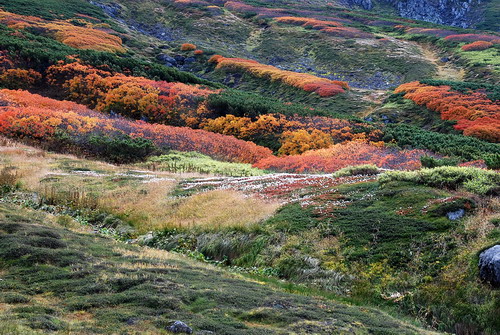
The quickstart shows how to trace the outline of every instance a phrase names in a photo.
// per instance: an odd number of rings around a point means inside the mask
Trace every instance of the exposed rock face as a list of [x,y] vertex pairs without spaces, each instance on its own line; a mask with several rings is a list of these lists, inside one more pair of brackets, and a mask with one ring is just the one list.
[[183,322],[181,321],[173,321],[167,328],[167,330],[173,333],[192,334],[193,332],[193,330]]
[[500,287],[500,245],[496,245],[482,252],[479,257],[479,264],[480,276],[483,281],[489,282],[492,286],[496,287]]
[[347,0],[343,1],[345,2],[349,5],[353,6],[358,6],[366,10],[370,10],[373,8],[373,4],[371,0]]
[[482,20],[481,9],[486,1],[484,0],[393,0],[343,0],[343,2],[350,6],[359,7],[368,10],[373,9],[375,4],[391,5],[400,16],[408,18],[465,28],[472,27]]

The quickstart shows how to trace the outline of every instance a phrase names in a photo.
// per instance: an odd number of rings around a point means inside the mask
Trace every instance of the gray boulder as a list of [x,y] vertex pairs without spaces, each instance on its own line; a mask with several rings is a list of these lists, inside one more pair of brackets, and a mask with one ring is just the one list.
[[171,323],[166,329],[171,332],[176,333],[192,334],[193,332],[192,328],[191,328],[183,322],[178,320],[171,322]]
[[174,66],[178,64],[177,63],[176,59],[172,57],[165,54],[161,54],[156,58],[160,61],[166,64],[170,64]]
[[480,276],[483,281],[489,282],[492,286],[496,287],[500,287],[500,245],[496,245],[482,252],[479,256],[479,264]]

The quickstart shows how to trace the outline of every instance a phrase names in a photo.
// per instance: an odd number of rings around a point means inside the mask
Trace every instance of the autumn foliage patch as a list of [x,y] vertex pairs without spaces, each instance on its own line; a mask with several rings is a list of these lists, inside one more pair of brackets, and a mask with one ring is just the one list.
[[296,25],[313,28],[334,36],[349,38],[368,38],[372,37],[372,34],[364,32],[358,29],[350,27],[343,27],[342,22],[332,21],[328,21],[320,20],[312,18],[298,17],[280,17],[276,18],[277,22]]
[[406,150],[402,151],[377,145],[365,143],[360,141],[353,141],[334,145],[324,149],[308,151],[300,155],[277,157],[273,156],[262,160],[255,164],[254,167],[282,172],[318,172],[331,173],[348,166],[367,164],[374,164],[381,168],[400,169],[415,169],[420,167],[420,157],[426,153],[422,150]]
[[478,41],[474,42],[464,45],[461,47],[463,51],[480,51],[488,49],[494,45],[493,43],[485,41]]
[[331,97],[345,92],[349,87],[347,83],[342,81],[337,81],[319,77],[309,74],[283,70],[277,68],[273,66],[259,63],[257,61],[239,58],[227,58],[217,55],[212,57],[209,61],[217,63],[217,68],[229,71],[244,71],[256,77],[273,81],[278,81],[290,86],[309,92],[314,92],[323,97]]
[[420,82],[411,82],[400,86],[394,91],[397,93],[405,93],[404,97],[413,101],[417,104],[425,106],[429,109],[440,113],[442,119],[449,120],[456,120],[457,124],[454,127],[458,130],[463,131],[465,136],[473,136],[491,142],[500,142],[500,102],[490,100],[487,95],[479,90],[464,93],[453,91],[450,86],[443,85],[439,86],[434,86],[418,83]]
[[196,49],[196,45],[189,43],[185,43],[183,44],[182,44],[180,48],[182,52],[183,51],[191,51]]
[[500,36],[493,35],[479,34],[453,34],[455,35],[450,35],[444,38],[446,40],[458,42],[468,42],[485,41],[489,42],[498,43],[500,42]]
[[218,159],[235,162],[254,163],[261,159],[271,155],[271,151],[266,148],[228,136],[182,127],[176,127],[129,120],[122,117],[109,117],[72,102],[54,100],[24,91],[0,90],[0,99],[4,107],[0,107],[0,132],[4,135],[21,139],[27,139],[46,143],[62,141],[67,141],[76,146],[87,146],[90,138],[94,136],[120,137],[125,135],[134,138],[141,138],[152,141],[155,145],[161,148],[182,151],[196,151]]
[[156,81],[141,77],[128,76],[94,68],[77,62],[67,63],[62,62],[48,68],[47,73],[48,82],[63,89],[70,100],[78,102],[102,112],[115,113],[137,119],[145,119],[156,122],[166,123],[174,125],[184,125],[189,123],[189,118],[204,113],[205,109],[202,100],[211,94],[218,92],[218,90],[207,89],[197,85],[188,85],[176,82]]
[[366,125],[346,120],[314,116],[306,117],[264,114],[254,119],[247,117],[237,117],[233,115],[228,115],[205,121],[200,125],[205,129],[210,131],[233,136],[242,139],[252,141],[265,146],[271,148],[281,155],[299,154],[309,150],[325,148],[333,144],[355,140],[377,142],[382,138],[382,132],[378,129],[367,127]]
[[48,21],[37,17],[20,15],[0,10],[0,23],[4,24],[13,29],[18,29],[35,28],[42,31],[47,35],[52,36],[57,40],[69,46],[79,49],[91,49],[100,51],[115,52],[124,52],[125,50],[122,45],[122,41],[120,37],[110,34],[110,29],[103,25],[96,25],[82,20],[83,26],[77,26],[67,21],[57,20],[59,21]]
[[300,17],[294,17],[288,16],[286,17],[280,17],[276,18],[276,22],[296,25],[300,25],[304,27],[308,27],[316,29],[322,29],[327,27],[336,26],[342,26],[342,23],[335,21],[325,21],[312,18]]

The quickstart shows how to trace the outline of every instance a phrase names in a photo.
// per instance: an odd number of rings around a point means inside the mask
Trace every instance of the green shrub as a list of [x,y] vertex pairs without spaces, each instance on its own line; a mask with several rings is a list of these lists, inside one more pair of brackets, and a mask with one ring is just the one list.
[[4,292],[6,293],[2,293],[2,297],[1,301],[5,303],[12,304],[24,304],[29,302],[30,298],[26,296],[16,292]]
[[333,176],[336,177],[354,176],[359,175],[376,175],[380,173],[379,168],[375,165],[370,164],[366,164],[364,165],[350,166],[339,170],[334,173]]
[[183,72],[177,69],[150,62],[129,54],[125,54],[119,55],[111,53],[92,50],[81,50],[72,48],[50,38],[24,31],[22,35],[13,34],[14,30],[8,28],[0,24],[0,45],[2,50],[7,50],[12,58],[37,71],[42,73],[50,66],[62,60],[67,62],[67,57],[71,55],[76,55],[84,63],[93,66],[101,67],[105,65],[111,70],[117,72],[135,76],[143,76],[151,79],[187,83],[199,84],[216,87],[221,87],[223,86],[197,77],[191,73]]
[[496,170],[500,169],[500,154],[496,153],[498,154],[490,154],[485,156],[484,159],[486,164],[490,169],[494,169]]
[[470,137],[460,135],[448,134],[443,134],[426,130],[416,127],[403,124],[387,125],[384,129],[384,141],[389,142],[396,141],[399,146],[403,147],[407,146],[412,148],[428,150],[447,156],[454,157],[467,161],[484,159],[490,168],[495,168],[488,164],[499,164],[500,144],[490,143]]
[[324,116],[353,119],[360,122],[357,118],[317,109],[311,110],[311,108],[300,104],[285,104],[281,101],[256,94],[231,89],[227,89],[220,93],[210,95],[207,100],[208,108],[219,116],[223,116],[230,114],[237,116],[254,118],[264,114],[280,114],[292,116],[295,115],[305,116],[309,115]]
[[142,138],[132,138],[128,136],[124,136],[113,138],[114,137],[104,136],[92,135],[84,145],[85,149],[92,154],[114,163],[130,163],[143,160],[159,150],[152,141]]
[[379,179],[380,183],[386,183],[392,181],[404,181],[436,187],[443,187],[453,189],[457,189],[462,187],[471,192],[482,195],[497,192],[500,182],[500,174],[496,172],[472,167],[455,167],[445,166],[430,169],[426,168],[416,171],[390,171],[381,175]]
[[147,167],[151,169],[156,170],[178,173],[192,172],[230,176],[251,176],[264,175],[264,171],[256,168],[252,168],[251,164],[223,162],[215,160],[208,156],[195,152],[187,152],[171,151],[165,155],[150,157],[145,163],[138,163],[142,167]]
[[421,163],[424,168],[433,168],[443,166],[456,166],[458,163],[458,159],[454,158],[437,158],[430,156],[425,155],[420,157],[420,159]]

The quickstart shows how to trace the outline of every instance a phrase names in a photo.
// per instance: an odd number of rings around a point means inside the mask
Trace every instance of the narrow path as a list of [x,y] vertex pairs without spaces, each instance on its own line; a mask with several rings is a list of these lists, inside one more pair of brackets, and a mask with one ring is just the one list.
[[450,80],[459,81],[463,81],[465,74],[464,69],[456,67],[450,62],[442,62],[438,54],[431,46],[424,44],[415,43],[421,51],[424,58],[435,65],[437,69],[437,71],[435,75],[435,79]]

